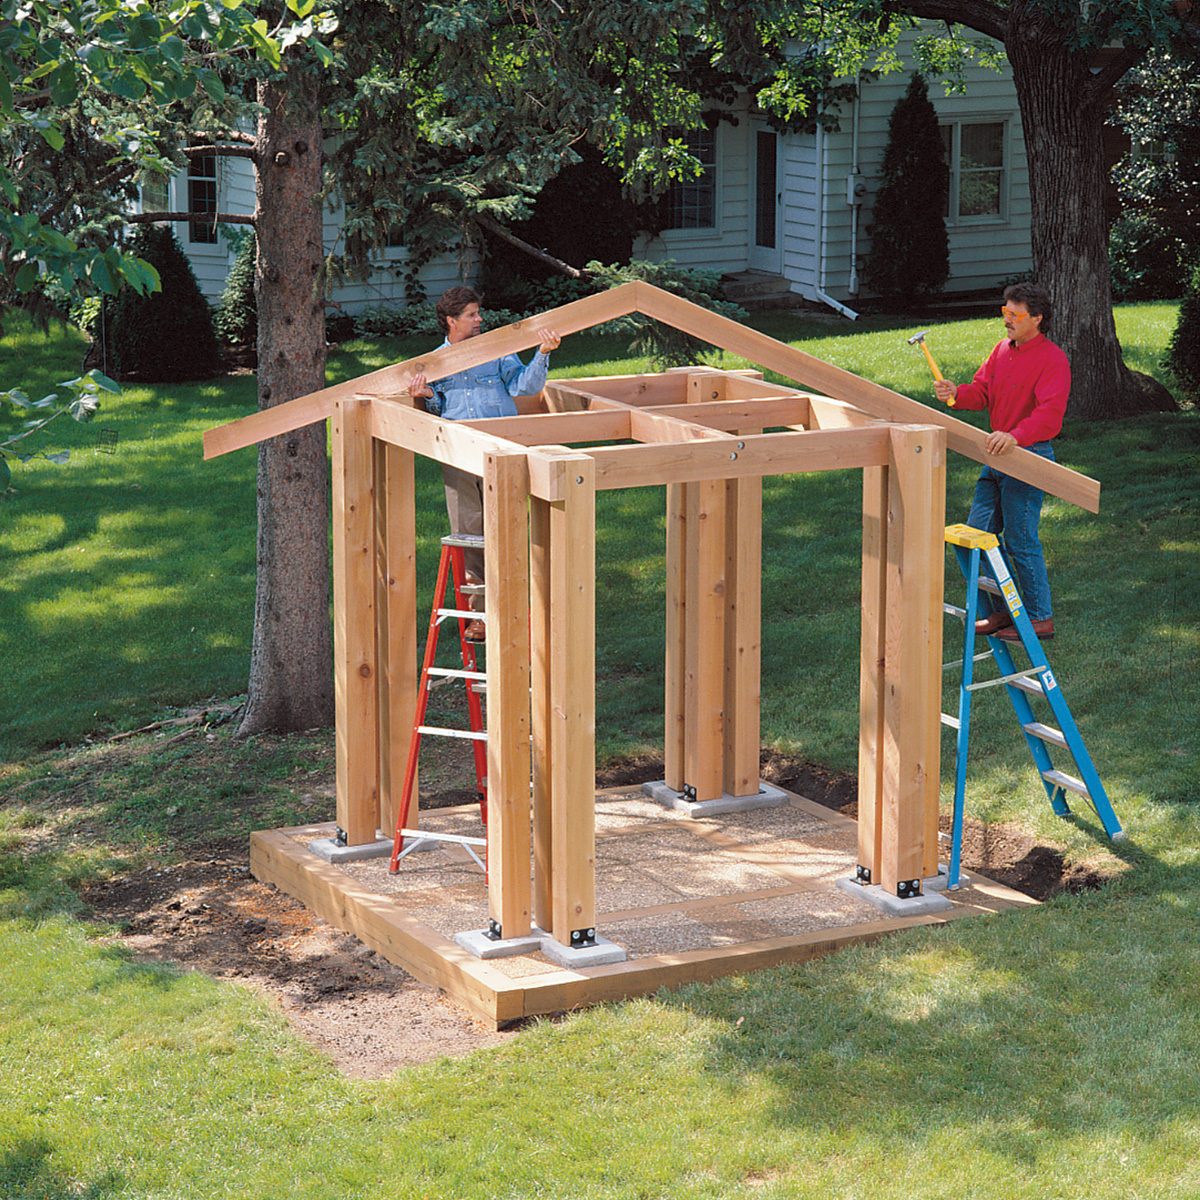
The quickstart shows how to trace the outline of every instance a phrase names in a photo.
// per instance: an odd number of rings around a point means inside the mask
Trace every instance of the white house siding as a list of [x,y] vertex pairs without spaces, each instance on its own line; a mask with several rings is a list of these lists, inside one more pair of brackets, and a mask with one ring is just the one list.
[[739,271],[745,269],[751,216],[750,148],[752,144],[752,128],[744,105],[735,117],[736,123],[722,122],[716,129],[716,189],[715,202],[716,226],[710,229],[666,229],[653,237],[643,236],[636,241],[633,250],[634,256],[652,261],[672,260],[685,267],[719,271]]
[[793,134],[782,138],[783,230],[783,248],[782,275],[810,298],[814,298],[819,271],[817,255],[819,237],[817,139],[815,135]]
[[[999,72],[976,67],[966,71],[966,92],[948,96],[937,81],[929,81],[930,98],[940,118],[993,119],[1006,122],[1006,193],[1002,218],[948,226],[951,269],[946,292],[965,292],[992,288],[1003,278],[1028,270],[1031,265],[1029,184],[1022,130],[1016,93],[1008,67]],[[852,210],[846,202],[846,177],[852,164],[852,111],[846,105],[839,133],[826,135],[827,214],[826,235],[826,291],[840,299],[848,299]],[[904,70],[862,85],[859,116],[859,168],[866,180],[867,192],[859,219],[858,255],[861,264],[871,248],[867,229],[871,223],[892,109],[907,88],[911,72]],[[901,41],[901,57],[910,62],[916,33],[907,33]],[[939,202],[931,196],[931,219]]]

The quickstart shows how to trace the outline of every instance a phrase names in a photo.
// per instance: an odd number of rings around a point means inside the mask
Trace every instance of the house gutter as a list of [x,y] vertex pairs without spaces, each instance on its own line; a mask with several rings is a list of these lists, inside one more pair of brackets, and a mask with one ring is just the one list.
[[[815,298],[849,319],[856,320],[859,314],[854,310],[836,300],[826,292],[826,238],[827,230],[826,207],[826,156],[824,127],[818,123],[817,134],[817,183],[819,194],[817,210],[818,226],[817,248],[818,260],[817,285],[815,291]],[[857,117],[857,103],[854,113]]]

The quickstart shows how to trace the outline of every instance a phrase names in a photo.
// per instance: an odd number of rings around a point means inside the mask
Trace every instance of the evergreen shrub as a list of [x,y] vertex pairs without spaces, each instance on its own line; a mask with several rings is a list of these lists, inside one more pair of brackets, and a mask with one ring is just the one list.
[[949,186],[949,173],[936,113],[923,78],[915,73],[904,96],[897,103],[890,117],[888,141],[882,166],[881,183],[873,208],[873,223],[867,228],[872,242],[864,273],[865,284],[889,303],[926,300],[941,289],[949,276],[949,245],[942,211]]
[[253,232],[249,232],[241,238],[215,317],[215,328],[220,339],[228,345],[236,347],[255,347],[257,338],[257,307],[254,290],[256,258],[256,238]]
[[167,226],[143,225],[135,231],[128,249],[155,266],[162,282],[161,291],[142,297],[128,287],[107,304],[107,356],[111,374],[124,379],[134,378],[150,382],[174,382],[212,377],[220,371],[221,359],[209,304],[202,295],[192,269],[174,233]]
[[1200,261],[1193,265],[1187,287],[1180,308],[1177,324],[1168,348],[1167,364],[1193,402],[1200,403]]

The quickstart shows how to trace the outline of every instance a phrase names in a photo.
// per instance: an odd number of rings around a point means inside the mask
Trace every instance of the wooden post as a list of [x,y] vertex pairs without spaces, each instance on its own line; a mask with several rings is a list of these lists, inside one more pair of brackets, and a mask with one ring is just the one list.
[[[376,584],[380,746],[380,828],[386,835],[394,831],[415,710],[417,634],[415,568],[415,501],[412,453],[377,440],[374,444],[376,516]],[[414,798],[408,817],[409,827],[418,827],[418,783],[414,779]]]
[[883,785],[883,745],[885,642],[887,602],[888,527],[887,512],[889,483],[887,467],[866,467],[863,472],[860,676],[860,722],[857,817],[859,878],[864,882],[878,882],[881,856]]
[[551,572],[551,723],[553,935],[562,945],[571,946],[573,933],[595,929],[595,474],[590,456],[563,456],[556,465],[564,472],[564,499],[550,504]]
[[666,528],[665,583],[666,603],[664,649],[665,672],[664,733],[664,773],[666,786],[681,793],[685,780],[686,682],[687,576],[687,511],[689,484],[667,484],[666,489]]
[[945,494],[945,432],[930,426],[894,426],[890,432],[892,452],[889,470],[885,647],[882,838],[879,881],[890,894],[913,894],[913,884],[936,873],[940,743]]
[[379,815],[378,698],[376,640],[374,461],[370,428],[370,400],[346,399],[335,402],[332,424],[333,514],[334,553],[333,564],[335,628],[336,798],[337,821],[350,846],[375,841]]
[[530,648],[531,680],[534,919],[541,930],[550,931],[553,927],[552,831],[553,827],[551,747],[552,741],[552,721],[550,691],[550,667],[551,639],[550,504],[536,497],[530,497]]
[[756,795],[759,785],[761,679],[762,477],[729,480],[725,486],[726,527],[725,702],[724,791],[733,796]]
[[726,578],[725,479],[699,481],[688,486],[686,571],[687,619],[686,626],[685,785],[694,790],[688,797],[696,801],[716,799],[724,793],[724,731]]
[[531,890],[530,885],[531,824],[530,805],[530,629],[526,459],[523,453],[486,455],[484,464],[485,592],[487,643],[488,755],[488,875],[489,915],[506,939],[530,933]]

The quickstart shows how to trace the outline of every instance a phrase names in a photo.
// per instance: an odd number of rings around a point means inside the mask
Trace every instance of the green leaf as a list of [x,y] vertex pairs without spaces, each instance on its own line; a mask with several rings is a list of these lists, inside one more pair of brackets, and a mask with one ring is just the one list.
[[127,255],[122,261],[122,273],[127,282],[141,295],[147,295],[161,290],[161,281],[157,269],[150,263],[142,259]]
[[0,394],[16,407],[28,409],[32,407],[32,403],[29,398],[26,392],[20,389],[13,389],[9,391]]
[[5,113],[11,115],[13,111],[13,100],[11,84],[6,74],[0,71],[0,111]]
[[11,480],[11,469],[8,464],[7,457],[4,453],[0,453],[0,492],[7,489]]
[[214,103],[220,103],[224,101],[226,92],[223,82],[215,72],[205,70],[200,76],[200,81],[206,93]]
[[334,62],[334,56],[332,51],[321,42],[315,38],[310,41],[311,47],[321,63],[323,67],[327,68]]
[[55,151],[61,151],[65,144],[65,138],[61,131],[54,125],[47,125],[43,127],[38,127],[38,132],[46,143]]
[[269,35],[269,26],[265,20],[260,19],[248,26],[248,31],[260,53],[272,67],[277,68],[281,65],[281,58],[279,48]]
[[18,292],[26,294],[34,287],[38,277],[38,270],[36,264],[32,262],[24,262],[18,271],[15,280],[15,286]]
[[113,393],[120,394],[122,390],[119,384],[97,369],[93,369],[88,373],[88,377],[94,380],[99,386],[105,390]]
[[119,289],[118,283],[111,272],[108,264],[103,257],[96,257],[89,266],[88,275],[92,282],[103,292],[110,295],[115,295]]

